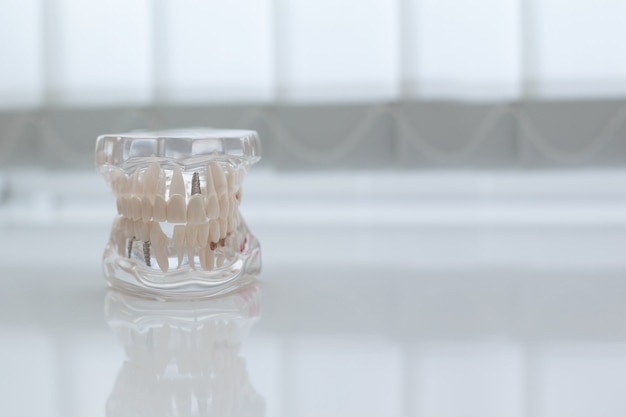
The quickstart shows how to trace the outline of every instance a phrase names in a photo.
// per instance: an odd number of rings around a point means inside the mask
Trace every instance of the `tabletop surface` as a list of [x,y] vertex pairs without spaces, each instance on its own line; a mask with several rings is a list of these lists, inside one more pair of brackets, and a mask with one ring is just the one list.
[[626,214],[623,194],[578,194],[549,199],[517,194],[514,201],[500,194],[429,196],[415,200],[398,197],[324,195],[314,199],[272,194],[269,185],[265,193],[252,192],[243,205],[244,216],[262,244],[264,267],[258,283],[224,299],[174,304],[136,299],[106,289],[99,265],[114,208],[112,198],[103,191],[104,206],[92,207],[75,200],[69,208],[50,196],[28,200],[39,209],[0,206],[0,273],[4,284],[0,293],[0,354],[4,359],[0,374],[0,415],[23,416],[381,416],[626,416]]

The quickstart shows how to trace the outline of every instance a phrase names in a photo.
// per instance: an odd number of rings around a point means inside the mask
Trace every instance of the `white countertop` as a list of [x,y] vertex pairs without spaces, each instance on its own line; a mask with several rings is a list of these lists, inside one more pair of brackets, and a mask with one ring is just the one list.
[[[101,183],[83,178],[96,189],[84,198],[67,201],[47,182],[48,195],[36,197],[13,191],[13,199],[0,208],[0,349],[4,362],[0,374],[0,416],[189,416],[193,415],[293,417],[308,416],[538,416],[622,416],[626,414],[626,199],[618,186],[625,174],[499,176],[393,175],[389,174],[313,179],[305,174],[278,176],[263,173],[255,180],[251,173],[249,198],[244,198],[243,213],[263,246],[264,268],[257,287],[225,299],[176,305],[134,299],[106,291],[99,264],[114,207]],[[312,192],[297,194],[286,191],[294,183],[306,184]],[[436,193],[426,184],[438,184]]]

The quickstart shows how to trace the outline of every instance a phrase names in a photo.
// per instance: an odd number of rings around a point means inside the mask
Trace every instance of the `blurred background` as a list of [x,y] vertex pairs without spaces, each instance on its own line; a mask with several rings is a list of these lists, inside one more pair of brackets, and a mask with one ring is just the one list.
[[626,381],[626,255],[626,17],[624,0],[111,0],[0,0],[0,279],[0,356],[12,359],[0,369],[0,415],[77,416],[123,415],[104,407],[114,394],[126,391],[117,378],[127,351],[139,350],[131,338],[118,344],[111,331],[141,321],[113,303],[104,317],[105,293],[100,261],[116,208],[113,196],[93,167],[93,149],[98,134],[188,126],[238,127],[259,130],[264,156],[244,180],[243,215],[263,246],[262,313],[240,355],[249,362],[235,371],[263,397],[262,416],[290,416],[624,416]]
[[453,0],[319,0],[235,0],[230,2],[146,0],[96,2],[75,0],[2,0],[0,51],[0,155],[2,167],[91,168],[93,142],[98,134],[144,128],[198,125],[240,126],[258,129],[264,141],[264,166],[291,169],[555,168],[620,167],[626,154],[626,57],[616,53],[625,35],[626,3],[620,0],[581,1],[485,0],[469,3]]

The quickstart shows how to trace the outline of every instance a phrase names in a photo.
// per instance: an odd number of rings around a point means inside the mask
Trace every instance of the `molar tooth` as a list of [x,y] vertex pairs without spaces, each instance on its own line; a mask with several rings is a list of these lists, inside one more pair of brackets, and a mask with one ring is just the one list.
[[121,217],[120,220],[120,226],[123,231],[124,237],[126,239],[130,238],[135,235],[134,234],[134,229],[132,220],[131,220],[127,217]]
[[139,169],[136,169],[131,178],[131,193],[137,196],[137,195],[141,195],[143,192],[143,182],[141,177],[141,173]]
[[214,186],[217,194],[227,193],[227,181],[223,170],[220,166],[216,161],[210,161],[209,164],[213,181]]
[[206,223],[207,220],[204,205],[204,200],[202,196],[198,194],[192,196],[189,200],[187,208],[187,220],[188,224],[199,224]]
[[220,239],[224,239],[226,237],[227,233],[227,223],[226,219],[221,218],[217,221],[219,221],[220,227]]
[[167,220],[167,204],[165,200],[162,196],[157,195],[154,200],[154,206],[153,213],[154,221],[160,222]]
[[230,210],[230,208],[228,196],[226,193],[220,195],[219,200],[219,211],[220,217],[227,217]]
[[144,196],[141,201],[142,211],[142,218],[143,222],[148,222],[151,220],[153,212],[153,208],[152,203],[149,197],[148,196]]
[[137,220],[141,219],[142,214],[141,205],[141,201],[139,197],[137,196],[132,196],[128,199],[130,199],[131,217],[133,220]]
[[229,207],[230,209],[229,216],[234,216],[238,209],[238,201],[235,197],[234,195],[230,195],[229,198]]
[[178,264],[177,268],[180,268],[184,254],[186,227],[183,225],[176,225],[173,230],[172,237],[172,244],[177,252],[178,260]]
[[185,196],[186,194],[184,180],[181,168],[178,166],[174,166],[172,177],[170,185],[170,196],[178,195]]
[[123,196],[119,198],[121,210],[121,215],[125,217],[131,217],[131,211],[129,208],[129,200],[127,196]]
[[208,245],[209,239],[209,230],[210,230],[208,221],[198,226],[197,241],[199,246],[203,248],[204,248]]
[[227,186],[228,194],[234,194],[235,190],[236,178],[236,172],[234,168],[229,164],[227,164],[225,169],[226,171]]
[[186,215],[185,196],[177,194],[171,196],[168,202],[167,207],[167,221],[171,223],[182,223],[186,222]]
[[220,227],[219,220],[211,220],[209,223],[209,237],[210,241],[215,243],[219,241],[220,237]]
[[113,192],[116,196],[120,196],[122,193],[122,183],[123,179],[125,176],[124,172],[118,169],[114,169],[116,170],[111,171],[110,175],[111,181],[111,187]]
[[227,219],[227,233],[231,233],[233,232],[235,223],[234,216],[229,216]]

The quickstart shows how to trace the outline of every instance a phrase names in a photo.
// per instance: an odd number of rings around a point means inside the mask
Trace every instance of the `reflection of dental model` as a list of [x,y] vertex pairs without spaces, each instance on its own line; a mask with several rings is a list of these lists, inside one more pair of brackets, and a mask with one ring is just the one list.
[[106,320],[124,347],[127,357],[121,368],[106,407],[107,416],[216,416],[222,417],[235,416],[263,416],[265,412],[265,402],[252,386],[247,372],[245,359],[240,355],[241,344],[258,318],[260,310],[260,290],[255,286],[249,286],[224,298],[195,302],[176,302],[167,304],[126,295],[116,292],[109,292],[105,304]]
[[258,243],[246,226],[238,210],[241,197],[241,182],[247,167],[259,159],[257,132],[202,129],[165,132],[151,132],[103,136],[99,137],[96,147],[96,159],[99,170],[109,182],[116,197],[118,214],[112,228],[111,237],[104,256],[104,270],[110,284],[128,290],[139,290],[143,293],[163,298],[176,298],[214,295],[245,284],[260,268]]

